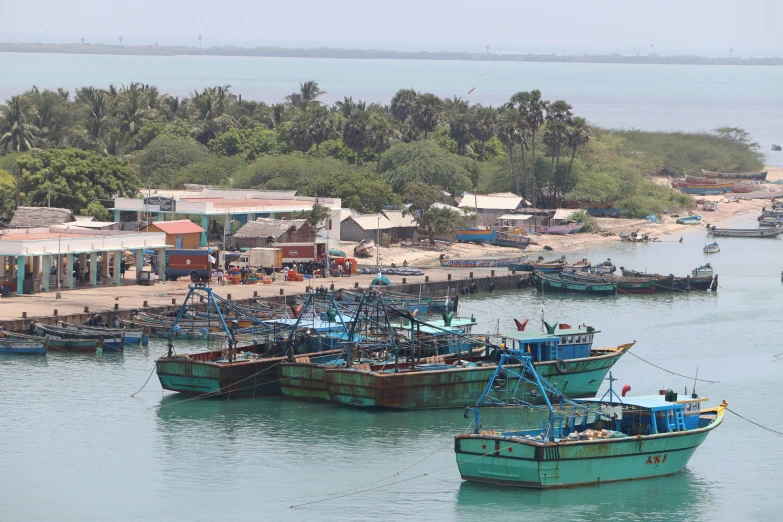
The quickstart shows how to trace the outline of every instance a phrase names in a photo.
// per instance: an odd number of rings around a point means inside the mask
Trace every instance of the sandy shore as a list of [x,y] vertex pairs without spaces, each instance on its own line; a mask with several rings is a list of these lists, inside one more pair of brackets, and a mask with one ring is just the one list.
[[[707,212],[702,211],[700,206],[692,213],[703,215],[703,222],[699,225],[677,225],[675,216],[663,216],[661,224],[655,224],[645,220],[631,219],[595,218],[598,228],[595,233],[570,234],[566,236],[540,235],[530,235],[538,245],[531,245],[524,253],[534,253],[544,251],[545,246],[551,247],[553,252],[562,252],[564,256],[570,251],[612,242],[620,241],[619,234],[623,232],[630,233],[634,231],[662,241],[678,241],[683,231],[692,230],[694,226],[704,227],[707,223],[717,225],[736,217],[745,215],[758,216],[762,207],[769,206],[769,200],[737,200],[720,196],[696,196],[696,200],[714,201],[719,203],[717,211]],[[450,245],[441,244],[433,248],[427,245],[414,247],[398,245],[380,249],[380,263],[385,266],[394,263],[401,266],[405,260],[409,265],[422,268],[439,266],[439,257],[442,252],[450,259],[512,258],[524,254],[517,249],[464,243],[454,243]],[[774,181],[783,179],[783,167],[769,166],[767,180]],[[377,259],[373,258],[359,261],[359,265],[374,266]],[[355,243],[344,242],[344,249],[351,252]]]

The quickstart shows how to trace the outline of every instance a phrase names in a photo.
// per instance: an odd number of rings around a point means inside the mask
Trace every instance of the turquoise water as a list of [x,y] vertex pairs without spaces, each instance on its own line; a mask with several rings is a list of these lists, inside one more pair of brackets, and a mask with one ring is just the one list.
[[713,129],[720,126],[737,126],[748,130],[766,153],[771,163],[783,164],[783,154],[769,152],[772,143],[783,143],[783,106],[780,95],[783,78],[783,67],[645,65],[438,61],[317,59],[188,56],[172,57],[77,55],[0,53],[0,70],[4,71],[0,86],[0,100],[32,87],[73,89],[83,85],[107,86],[138,81],[155,85],[163,92],[181,96],[210,85],[229,84],[247,99],[277,102],[298,88],[299,82],[315,78],[327,93],[322,99],[329,103],[346,97],[387,104],[398,89],[410,87],[448,97],[456,95],[468,100],[496,106],[506,102],[514,92],[539,88],[547,99],[565,99],[573,105],[575,112],[603,127],[696,131]]
[[[135,399],[129,396],[141,388],[166,346],[157,341],[148,349],[130,348],[122,355],[85,356],[51,353],[46,359],[0,356],[0,520],[126,521],[143,518],[167,521],[222,520],[457,520],[462,521],[543,520],[771,520],[780,512],[779,471],[783,465],[779,439],[730,414],[693,457],[686,472],[672,477],[589,488],[541,492],[495,488],[462,482],[454,464],[452,436],[468,427],[461,410],[414,412],[360,411],[345,407],[294,402],[277,398],[189,401],[176,394],[163,393],[155,376]],[[783,432],[783,407],[777,397],[783,366],[773,357],[782,351],[780,317],[783,295],[780,277],[783,240],[721,239],[722,252],[708,257],[700,252],[706,238],[700,229],[662,243],[639,245],[615,243],[588,254],[594,262],[610,257],[620,266],[683,274],[708,260],[717,269],[721,287],[716,294],[633,296],[588,299],[577,296],[541,296],[530,290],[477,295],[462,300],[462,313],[475,313],[482,331],[513,329],[513,318],[529,317],[534,328],[543,310],[548,322],[588,323],[602,331],[596,343],[606,346],[637,340],[632,353],[673,372],[713,381],[698,384],[697,391],[715,405],[725,398],[736,412]],[[613,369],[618,385],[631,384],[633,394],[653,393],[660,388],[691,389],[694,380],[673,376],[627,354]],[[290,506],[363,486],[378,489],[294,509]],[[178,345],[178,350],[203,350],[205,345]],[[579,252],[567,254],[573,259],[587,256]]]

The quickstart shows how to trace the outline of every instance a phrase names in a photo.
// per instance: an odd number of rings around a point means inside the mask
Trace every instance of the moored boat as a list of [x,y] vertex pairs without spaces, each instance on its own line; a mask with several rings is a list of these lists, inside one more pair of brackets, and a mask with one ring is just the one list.
[[357,257],[361,257],[365,258],[370,257],[376,248],[375,242],[372,240],[361,240],[354,248],[354,253]]
[[714,243],[707,244],[704,246],[703,251],[705,254],[712,253],[716,253],[720,252],[720,248],[718,243],[716,242],[712,242]]
[[132,344],[136,345],[147,346],[149,342],[149,328],[124,329],[110,328],[91,326],[73,323],[61,322],[57,323],[60,327],[76,331],[81,331],[93,334],[102,334],[107,337],[113,337],[119,334],[124,334],[124,339],[126,344]]
[[683,193],[701,195],[717,195],[733,191],[734,183],[718,183],[710,184],[711,183],[700,184],[679,183],[676,188],[680,190]]
[[[123,351],[125,343],[124,333],[121,329],[113,332],[76,330],[36,322],[32,324],[35,335],[46,336],[67,341],[95,341],[100,345],[104,351]],[[74,348],[73,343],[67,348]],[[89,343],[84,345],[84,348],[88,347]]]
[[644,272],[630,270],[620,267],[623,276],[641,279],[647,279],[652,280],[658,290],[673,291],[680,292],[694,290],[699,290],[706,291],[708,290],[717,291],[717,276],[712,275],[695,277],[690,276],[682,277],[677,277],[673,275],[666,276],[661,274],[651,274]]
[[614,281],[592,280],[587,281],[554,275],[547,275],[534,270],[533,276],[533,280],[536,285],[539,292],[550,293],[577,293],[595,296],[603,296],[616,295],[617,291],[617,286]]
[[27,338],[25,339],[20,338],[16,339],[9,337],[0,337],[0,354],[17,355],[46,355],[47,351],[47,348],[45,344],[45,339],[40,338],[36,339]]
[[710,235],[714,237],[732,237],[755,238],[775,238],[782,234],[783,234],[783,227],[775,227],[752,229],[733,229],[712,227],[709,230]]
[[[693,454],[711,432],[722,423],[727,403],[714,408],[701,408],[702,399],[695,396],[680,400],[673,394],[632,397],[619,397],[612,388],[601,398],[574,401],[536,370],[522,350],[515,350],[503,354],[497,370],[472,409],[473,433],[456,435],[454,442],[455,454],[461,477],[465,480],[507,486],[543,489],[578,486],[665,476],[683,471]],[[489,429],[488,420],[482,418],[482,408],[493,408],[498,416],[509,413],[519,419],[534,411],[530,405],[518,399],[513,392],[531,387],[547,398],[546,407],[537,409],[547,416],[539,427],[497,431]],[[521,363],[517,369],[509,362]],[[466,418],[472,412],[466,409]]]
[[611,274],[587,274],[567,272],[563,272],[560,276],[585,282],[594,282],[601,283],[612,282],[616,284],[618,294],[654,294],[656,287],[655,281],[650,279],[620,276],[616,276]]
[[517,265],[524,262],[527,257],[528,256],[524,255],[519,257],[498,259],[445,259],[441,262],[441,266],[446,267],[474,267],[478,268],[483,267],[506,267],[512,265]]
[[692,277],[696,278],[701,277],[714,276],[714,271],[709,262],[704,265],[700,266],[696,268],[692,271]]

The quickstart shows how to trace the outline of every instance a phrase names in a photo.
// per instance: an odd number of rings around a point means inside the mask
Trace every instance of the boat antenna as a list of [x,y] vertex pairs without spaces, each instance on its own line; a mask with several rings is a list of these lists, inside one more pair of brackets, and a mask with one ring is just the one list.
[[608,377],[604,379],[609,381],[609,389],[604,394],[600,400],[604,401],[608,394],[609,397],[609,402],[615,402],[615,398],[617,403],[623,403],[621,397],[616,394],[613,389],[613,382],[617,380],[613,378],[611,370]]
[[694,378],[694,383],[693,387],[692,398],[697,398],[698,396],[696,392],[696,385],[698,374],[698,365],[696,369],[696,374]]

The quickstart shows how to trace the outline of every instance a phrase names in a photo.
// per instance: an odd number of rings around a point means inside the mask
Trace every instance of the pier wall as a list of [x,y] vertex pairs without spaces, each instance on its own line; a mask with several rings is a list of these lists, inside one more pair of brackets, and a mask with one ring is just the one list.
[[[526,272],[516,273],[506,273],[493,276],[483,272],[472,278],[451,279],[400,284],[392,285],[384,288],[391,291],[432,297],[464,295],[497,291],[528,288],[532,283],[531,274]],[[165,315],[179,310],[181,302],[172,305],[126,309],[92,309],[88,312],[71,314],[39,316],[0,321],[0,326],[9,332],[29,333],[31,324],[35,321],[45,324],[53,325],[60,321],[75,323],[85,323],[93,313],[100,313],[106,321],[112,323],[115,317],[121,319],[131,319],[132,314],[140,311],[160,315]],[[297,297],[305,294],[299,293],[289,295],[236,299],[232,300],[240,304],[249,305],[259,301],[294,304]],[[335,291],[340,289],[367,288],[357,283],[346,285],[348,281],[341,279],[338,285],[334,285],[332,280],[327,279],[321,280],[316,279],[314,287],[324,286]],[[224,297],[231,293],[229,288],[220,286],[220,289],[226,288],[226,292],[218,292]],[[323,281],[323,286],[318,282]]]

